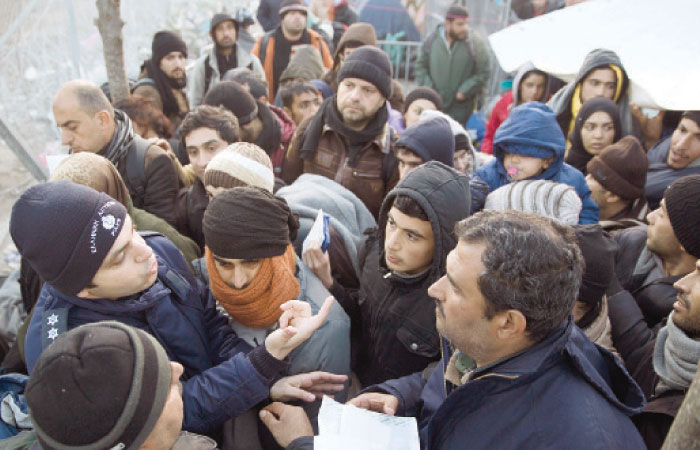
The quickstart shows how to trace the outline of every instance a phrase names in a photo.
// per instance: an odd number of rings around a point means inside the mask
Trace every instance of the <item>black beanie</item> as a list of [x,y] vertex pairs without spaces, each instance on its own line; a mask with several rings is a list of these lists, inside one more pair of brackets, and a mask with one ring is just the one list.
[[403,113],[405,114],[408,109],[413,102],[418,99],[425,99],[432,102],[436,107],[438,111],[442,111],[443,105],[442,100],[440,96],[434,89],[427,87],[418,87],[414,89],[406,96],[404,104]]
[[167,355],[161,345],[147,333],[117,322],[107,321],[80,326],[62,335],[43,352],[36,364],[25,390],[25,396],[37,437],[43,449],[94,448],[106,449],[111,448],[138,449],[151,433],[163,411],[171,384],[171,368]]
[[152,43],[152,60],[157,67],[161,60],[167,55],[172,52],[181,52],[187,58],[187,46],[180,36],[173,32],[165,30],[167,31],[159,31],[154,35]]
[[396,143],[396,147],[405,147],[423,159],[424,162],[435,160],[443,163],[450,167],[454,167],[455,138],[453,134],[449,123],[444,119],[440,117],[420,120],[403,131]]
[[216,13],[210,21],[210,33],[213,35],[215,28],[220,24],[227,21],[231,21],[234,25],[237,33],[238,32],[239,24],[232,16],[226,13]]
[[697,125],[698,126],[700,126],[700,111],[686,111],[682,114],[681,118],[687,118],[694,121]]
[[602,298],[611,281],[614,272],[615,256],[617,249],[617,243],[597,224],[573,226],[578,244],[585,262],[585,268],[579,290],[578,300],[592,307],[591,314],[580,319],[579,327],[585,327],[597,318]]
[[448,9],[445,15],[445,19],[457,19],[468,18],[469,15],[467,10],[465,7],[458,5],[451,5]]
[[700,224],[700,175],[690,175],[678,179],[669,186],[666,190],[663,197],[670,222],[677,239],[687,252],[695,258],[700,258]]
[[19,252],[44,281],[66,295],[74,295],[89,285],[122,229],[128,211],[123,205],[106,194],[98,192],[89,187],[67,181],[53,181],[33,186],[26,190],[13,206],[10,224],[10,233]]
[[258,109],[256,101],[249,91],[236,81],[223,81],[216,84],[208,91],[203,100],[203,104],[214,106],[222,106],[232,112],[237,118],[240,125],[244,125],[252,121],[258,114]]
[[392,91],[392,65],[386,53],[377,47],[368,45],[364,45],[354,50],[345,60],[338,73],[337,79],[339,84],[344,78],[359,78],[371,83],[380,91],[385,98],[389,98]]
[[206,245],[214,255],[229,259],[259,259],[275,257],[283,254],[294,239],[299,226],[295,216],[284,199],[276,197],[269,191],[255,187],[236,187],[225,191],[214,197],[207,207],[203,220],[203,229]]

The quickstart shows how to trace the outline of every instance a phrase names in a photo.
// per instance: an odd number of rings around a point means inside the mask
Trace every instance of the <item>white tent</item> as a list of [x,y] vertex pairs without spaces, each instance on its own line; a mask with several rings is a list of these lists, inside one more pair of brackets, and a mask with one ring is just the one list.
[[619,56],[631,81],[630,96],[632,101],[643,107],[674,110],[700,110],[700,41],[697,37],[697,21],[700,16],[700,0],[590,0],[589,1],[516,24],[489,36],[489,40],[501,66],[507,72],[513,71],[530,59],[537,68],[569,80],[575,76],[586,54],[595,48],[605,48],[615,51]]

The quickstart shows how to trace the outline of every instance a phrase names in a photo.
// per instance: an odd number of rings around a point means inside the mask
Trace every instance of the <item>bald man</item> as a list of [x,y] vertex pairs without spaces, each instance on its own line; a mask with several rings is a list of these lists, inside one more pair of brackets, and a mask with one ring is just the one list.
[[63,85],[53,99],[53,116],[61,132],[62,145],[67,145],[72,153],[85,152],[96,153],[109,159],[116,167],[127,185],[134,206],[145,210],[175,225],[174,206],[178,188],[178,176],[172,161],[164,150],[135,134],[129,117],[121,111],[114,109],[107,98],[98,86],[86,80],[73,80]]

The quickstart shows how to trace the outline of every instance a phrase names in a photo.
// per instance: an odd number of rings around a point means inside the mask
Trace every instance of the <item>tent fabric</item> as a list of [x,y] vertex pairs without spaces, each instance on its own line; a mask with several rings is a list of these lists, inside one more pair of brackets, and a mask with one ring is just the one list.
[[695,87],[700,79],[700,40],[695,39],[696,19],[700,14],[700,2],[693,0],[591,0],[518,23],[489,36],[489,41],[503,70],[510,73],[529,60],[539,69],[569,81],[574,78],[587,53],[597,48],[614,50],[619,56],[631,81],[629,93],[631,101],[642,107],[672,110],[700,110],[700,90]]

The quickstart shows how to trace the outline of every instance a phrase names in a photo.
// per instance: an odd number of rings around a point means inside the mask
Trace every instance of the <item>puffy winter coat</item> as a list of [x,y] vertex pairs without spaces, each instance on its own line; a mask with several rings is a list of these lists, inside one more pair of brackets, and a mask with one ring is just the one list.
[[544,159],[553,158],[548,168],[542,173],[528,179],[543,179],[568,184],[574,188],[582,201],[582,208],[579,218],[579,224],[593,224],[598,222],[599,208],[591,197],[591,192],[582,173],[564,162],[565,140],[555,121],[551,110],[540,102],[530,102],[514,108],[506,120],[498,129],[494,138],[494,159],[485,164],[475,172],[475,176],[487,183],[492,191],[510,182],[504,163],[506,148],[508,152]]
[[147,243],[154,251],[158,262],[158,278],[151,287],[136,295],[116,300],[104,299],[84,299],[64,295],[45,283],[27,333],[25,355],[30,374],[43,349],[50,345],[54,336],[83,324],[106,320],[115,320],[148,332],[154,336],[165,349],[169,358],[182,364],[184,368],[183,378],[184,429],[196,432],[208,432],[229,418],[236,416],[268,397],[270,384],[279,371],[264,376],[253,364],[253,353],[257,352],[256,357],[265,349],[250,351],[250,347],[233,333],[226,318],[216,310],[215,301],[206,287],[190,273],[179,251],[164,237],[157,235],[145,238]]

